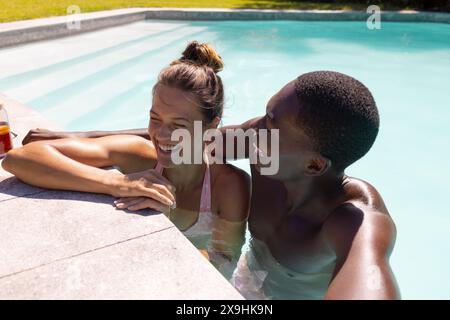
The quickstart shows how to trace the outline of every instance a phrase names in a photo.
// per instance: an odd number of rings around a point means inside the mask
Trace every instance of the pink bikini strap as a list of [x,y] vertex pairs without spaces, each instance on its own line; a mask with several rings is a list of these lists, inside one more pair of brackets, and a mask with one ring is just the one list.
[[210,168],[207,162],[207,165],[203,183],[200,204],[200,212],[211,212],[211,189],[210,172]]
[[163,168],[159,162],[157,162],[157,163],[154,170],[158,172],[160,174],[162,174]]

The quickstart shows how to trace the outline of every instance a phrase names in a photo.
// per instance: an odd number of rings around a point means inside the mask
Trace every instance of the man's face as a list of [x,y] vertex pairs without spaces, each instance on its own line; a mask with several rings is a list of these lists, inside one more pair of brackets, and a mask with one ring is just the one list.
[[[295,81],[289,83],[270,99],[266,108],[266,114],[257,125],[257,129],[266,129],[270,132],[271,129],[279,129],[279,170],[277,174],[268,177],[279,180],[287,180],[298,179],[305,175],[305,171],[314,157],[320,156],[314,149],[312,139],[306,134],[297,121],[299,114],[299,105],[295,90]],[[260,171],[262,165],[256,164],[255,166],[256,170]],[[268,143],[267,152],[271,156],[271,147]],[[263,146],[258,146],[264,153]]]

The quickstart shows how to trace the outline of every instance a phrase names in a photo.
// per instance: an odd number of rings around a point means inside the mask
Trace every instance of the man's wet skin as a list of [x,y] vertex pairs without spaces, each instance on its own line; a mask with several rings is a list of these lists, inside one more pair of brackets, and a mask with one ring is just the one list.
[[[378,265],[383,275],[382,279],[383,286],[379,292],[372,292],[370,297],[393,298],[397,296],[396,285],[386,261],[392,249],[395,238],[395,228],[381,197],[371,185],[361,180],[349,177],[334,168],[332,163],[314,150],[313,143],[295,120],[301,112],[295,91],[294,81],[287,85],[268,102],[266,115],[253,121],[250,126],[257,128],[279,129],[280,141],[280,162],[278,175],[270,176],[262,176],[258,165],[251,165],[252,185],[252,196],[249,228],[252,236],[264,242],[269,248],[274,258],[284,266],[296,272],[308,274],[332,272],[334,277],[342,270],[338,285],[349,276],[356,276],[350,269],[364,267],[368,263]],[[358,279],[365,283],[367,279]],[[334,297],[331,290],[330,297]]]

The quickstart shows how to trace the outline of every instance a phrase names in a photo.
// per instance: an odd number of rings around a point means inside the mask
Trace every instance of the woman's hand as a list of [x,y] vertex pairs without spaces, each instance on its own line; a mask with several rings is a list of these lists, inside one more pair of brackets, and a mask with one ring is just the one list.
[[141,209],[148,208],[166,213],[175,206],[175,187],[164,177],[153,169],[140,172],[123,175],[115,185],[112,195],[118,198],[120,198],[114,202],[118,209],[140,210]]
[[155,205],[154,200],[147,197],[125,197],[117,199],[114,203],[117,209],[122,209],[122,210],[126,209],[132,211],[136,211],[149,208],[159,211],[163,213],[168,217],[170,211],[174,206],[170,206],[162,204],[159,209],[155,209]]

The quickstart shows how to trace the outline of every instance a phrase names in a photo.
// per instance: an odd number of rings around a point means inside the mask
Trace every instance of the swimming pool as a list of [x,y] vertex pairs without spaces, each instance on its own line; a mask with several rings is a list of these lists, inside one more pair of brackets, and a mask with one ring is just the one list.
[[[68,130],[107,130],[146,127],[148,123],[148,112],[151,88],[160,69],[178,56],[189,40],[210,41],[218,50],[227,65],[221,75],[225,83],[226,101],[224,124],[236,124],[263,113],[267,100],[283,85],[302,73],[315,70],[334,70],[354,76],[368,86],[375,96],[381,115],[381,130],[375,145],[367,156],[349,168],[348,174],[368,180],[380,191],[396,223],[398,232],[397,241],[391,260],[404,299],[450,299],[450,211],[446,202],[450,189],[450,173],[448,169],[450,128],[449,93],[450,73],[450,25],[421,23],[382,23],[382,30],[367,30],[365,22],[335,22],[251,21],[191,22],[169,21],[146,21],[77,36],[0,50],[0,91],[34,108]],[[239,166],[246,167],[245,162],[239,162]]]

